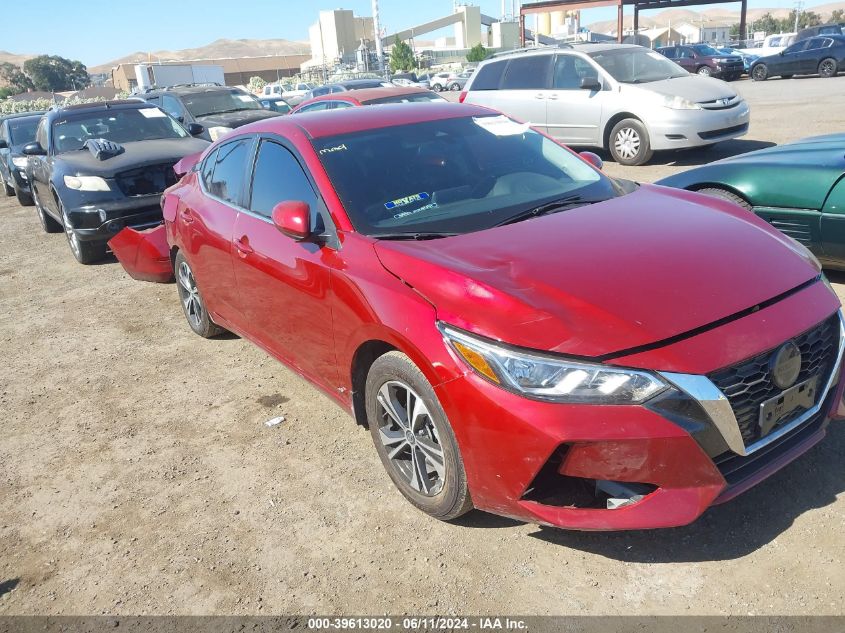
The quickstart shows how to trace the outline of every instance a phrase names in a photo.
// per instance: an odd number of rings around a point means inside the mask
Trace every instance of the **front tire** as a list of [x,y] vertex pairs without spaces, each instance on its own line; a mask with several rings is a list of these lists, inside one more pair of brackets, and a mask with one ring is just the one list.
[[466,476],[457,442],[451,427],[431,385],[417,366],[403,353],[394,350],[376,359],[368,374],[365,391],[367,417],[374,444],[384,467],[396,487],[414,506],[433,517],[444,521],[459,517],[472,509]]
[[710,67],[706,66],[701,66],[701,67],[697,69],[696,73],[701,76],[709,77],[712,75],[712,71]]
[[180,251],[175,257],[175,275],[178,295],[183,312],[190,327],[195,333],[204,338],[211,338],[220,334],[225,330],[214,323],[211,319],[202,296],[197,285],[190,265]]
[[749,202],[740,196],[730,191],[716,187],[708,187],[697,190],[697,193],[708,195],[730,201],[747,210],[748,211],[752,211],[753,207]]
[[449,86],[449,90],[452,91],[459,91],[461,88],[459,84],[455,83],[454,83]]
[[653,155],[647,130],[640,120],[634,119],[625,119],[614,126],[609,137],[609,151],[616,162],[623,165],[633,166],[645,164]]
[[57,233],[62,232],[63,228],[62,225],[46,212],[41,205],[34,187],[32,187],[33,202],[42,228],[45,233]]
[[14,188],[14,193],[20,205],[26,207],[34,205],[32,196],[28,193],[22,191],[17,187]]
[[819,76],[823,78],[830,78],[836,76],[838,69],[836,60],[832,58],[825,58],[819,63],[818,70]]
[[0,182],[2,182],[3,188],[7,197],[15,196],[15,190],[13,186],[11,186],[6,182],[4,177],[0,173]]
[[751,71],[752,79],[755,81],[765,81],[768,77],[768,67],[764,64],[758,64],[753,67]]
[[56,199],[58,207],[62,217],[65,234],[71,251],[75,258],[80,264],[87,265],[92,264],[104,258],[106,253],[106,243],[101,241],[82,241],[70,225],[70,222],[61,202],[57,197]]

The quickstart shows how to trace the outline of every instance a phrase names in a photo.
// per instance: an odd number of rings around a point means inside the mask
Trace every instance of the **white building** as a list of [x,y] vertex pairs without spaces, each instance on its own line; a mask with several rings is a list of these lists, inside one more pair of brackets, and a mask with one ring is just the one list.
[[354,15],[352,10],[336,9],[337,10],[320,11],[317,22],[309,27],[309,37],[312,55],[312,59],[302,64],[303,68],[327,65],[332,67],[336,62],[347,63],[356,63],[356,53],[362,42],[370,46],[374,41],[373,17],[358,17]]
[[678,25],[671,27],[682,35],[683,43],[689,44],[705,42],[709,43],[724,44],[730,40],[730,26],[721,24],[712,24],[703,21],[699,24],[684,22]]

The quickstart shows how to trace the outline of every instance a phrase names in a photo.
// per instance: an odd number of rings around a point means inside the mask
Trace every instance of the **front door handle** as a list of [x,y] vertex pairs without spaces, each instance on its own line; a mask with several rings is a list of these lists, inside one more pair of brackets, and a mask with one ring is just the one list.
[[542,93],[538,93],[534,95],[535,100],[536,99],[544,99],[545,97],[546,96]]
[[249,244],[248,238],[245,234],[235,241],[235,246],[238,251],[240,256],[243,257],[252,253],[254,253],[254,250]]

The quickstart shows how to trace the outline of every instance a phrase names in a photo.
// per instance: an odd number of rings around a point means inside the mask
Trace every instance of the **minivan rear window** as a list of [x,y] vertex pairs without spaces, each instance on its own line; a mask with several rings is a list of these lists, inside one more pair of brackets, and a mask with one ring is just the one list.
[[551,63],[553,59],[552,55],[545,54],[541,55],[530,55],[509,60],[508,65],[501,88],[505,90],[536,89],[546,89],[549,84]]
[[477,72],[476,76],[471,85],[471,90],[495,90],[499,88],[506,65],[507,61],[492,62],[482,66]]

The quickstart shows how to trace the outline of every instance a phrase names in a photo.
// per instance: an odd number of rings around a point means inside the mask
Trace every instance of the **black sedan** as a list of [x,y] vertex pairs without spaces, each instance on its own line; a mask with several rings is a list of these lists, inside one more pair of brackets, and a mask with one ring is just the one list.
[[33,204],[30,192],[30,186],[26,173],[27,157],[22,154],[22,147],[35,140],[35,132],[39,121],[43,112],[29,112],[9,115],[0,119],[0,184],[4,189],[7,196],[16,196],[20,204],[24,206],[29,206]]
[[762,81],[775,76],[789,78],[795,75],[809,75],[816,74],[824,78],[834,77],[837,73],[845,68],[845,35],[825,35],[798,41],[777,54],[759,58],[751,65],[750,74],[755,81]]
[[[41,118],[36,134],[36,140],[23,148],[23,153],[29,157],[28,169],[34,201],[42,226],[46,232],[65,232],[72,252],[80,263],[89,264],[101,259],[106,252],[108,240],[125,227],[140,229],[152,227],[163,221],[159,198],[164,190],[178,180],[173,165],[185,156],[203,151],[209,143],[192,137],[178,122],[153,105],[137,100],[128,100],[71,106],[50,111]],[[188,125],[189,132],[196,136],[205,133],[203,126],[193,123]]]

